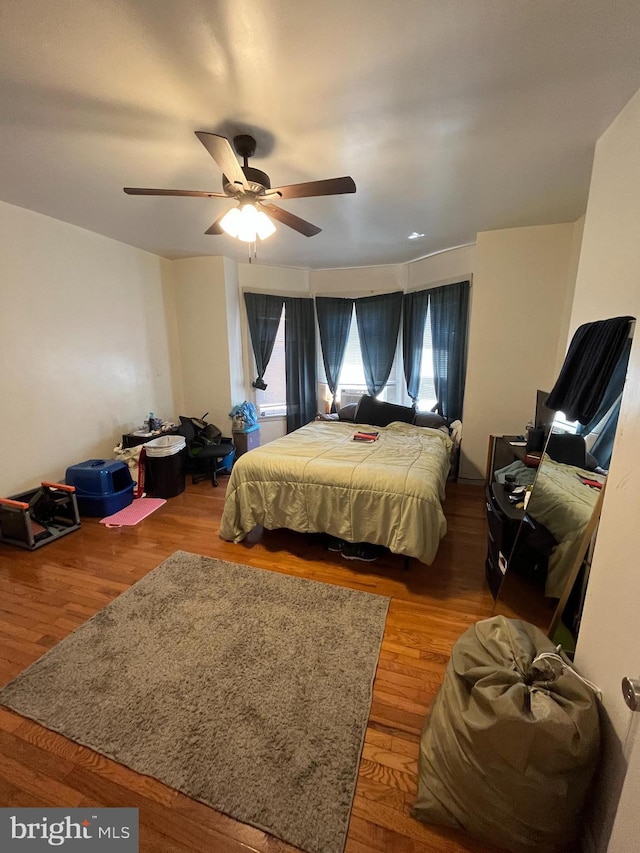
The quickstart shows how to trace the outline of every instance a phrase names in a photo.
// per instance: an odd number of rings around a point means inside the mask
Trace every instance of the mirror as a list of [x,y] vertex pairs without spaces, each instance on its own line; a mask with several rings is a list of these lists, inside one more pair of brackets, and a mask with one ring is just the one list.
[[[549,433],[535,476],[526,507],[522,507],[523,517],[507,562],[507,570],[498,593],[495,612],[533,623],[546,632],[550,630],[561,600],[565,604],[580,571],[598,515],[606,476],[586,469],[584,465],[571,464],[559,460],[566,457],[553,448],[553,435],[564,438],[562,434]],[[571,625],[565,626],[571,635],[575,630],[574,619],[570,618]],[[563,646],[572,645],[569,638],[565,636]],[[567,435],[570,439],[577,438],[584,444],[582,437]]]
[[[494,613],[524,620],[536,625],[569,652],[573,651],[579,628],[590,563],[588,556],[594,540],[604,493],[630,349],[631,340],[628,336],[591,420],[585,424],[567,421],[562,412],[549,411],[545,406],[547,394],[539,391],[534,428],[530,433],[526,448],[514,448],[517,460],[495,471],[492,492],[520,522],[503,569],[504,574],[497,593]],[[523,497],[517,486],[527,489]]]

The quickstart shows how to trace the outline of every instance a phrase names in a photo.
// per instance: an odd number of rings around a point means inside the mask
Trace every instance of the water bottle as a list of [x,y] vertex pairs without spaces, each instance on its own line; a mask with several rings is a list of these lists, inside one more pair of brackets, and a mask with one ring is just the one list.
[[148,431],[151,432],[154,430],[154,413],[150,411],[149,415],[148,424]]

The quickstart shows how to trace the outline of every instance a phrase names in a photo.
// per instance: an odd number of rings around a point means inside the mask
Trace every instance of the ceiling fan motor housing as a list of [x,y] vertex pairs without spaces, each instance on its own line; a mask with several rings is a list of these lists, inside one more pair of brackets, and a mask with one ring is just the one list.
[[[249,184],[250,191],[259,194],[263,189],[267,190],[271,188],[271,184],[269,176],[264,172],[249,166],[241,166],[242,170]],[[235,195],[243,189],[235,184],[229,181],[225,174],[223,176],[223,191],[230,195]]]
[[[267,174],[248,165],[248,158],[255,154],[256,146],[256,140],[251,135],[245,134],[238,134],[233,139],[234,147],[238,155],[244,159],[244,163],[241,167],[249,185],[249,191],[258,194],[271,188],[270,178]],[[223,175],[223,191],[230,195],[237,195],[240,189],[237,185],[229,181],[226,175]]]

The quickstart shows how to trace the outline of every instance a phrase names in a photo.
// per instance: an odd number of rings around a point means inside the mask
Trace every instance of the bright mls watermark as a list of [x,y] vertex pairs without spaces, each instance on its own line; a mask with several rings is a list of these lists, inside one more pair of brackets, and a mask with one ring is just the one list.
[[15,808],[0,808],[0,852],[5,853],[37,853],[54,849],[81,853],[139,853],[139,831],[138,808]]

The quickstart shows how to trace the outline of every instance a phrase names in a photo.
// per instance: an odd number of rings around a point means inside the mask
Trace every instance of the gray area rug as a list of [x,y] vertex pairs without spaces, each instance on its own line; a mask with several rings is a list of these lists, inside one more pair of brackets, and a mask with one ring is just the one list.
[[0,691],[0,703],[66,736],[236,818],[312,853],[338,853],[344,846],[389,598],[178,551],[38,660]]

